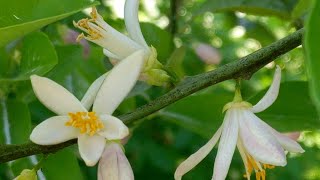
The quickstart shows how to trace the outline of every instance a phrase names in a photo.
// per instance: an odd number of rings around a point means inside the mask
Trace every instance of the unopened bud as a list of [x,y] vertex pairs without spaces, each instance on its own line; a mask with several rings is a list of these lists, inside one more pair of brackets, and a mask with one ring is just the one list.
[[122,145],[118,143],[112,142],[106,144],[106,146],[103,153],[98,166],[98,180],[134,180],[134,177],[132,169],[123,151]]
[[170,77],[167,72],[162,68],[164,68],[162,64],[157,60],[157,52],[155,48],[151,46],[150,51],[147,61],[146,59],[146,61],[142,75],[140,76],[140,80],[146,81],[148,84],[152,85],[161,86],[169,82],[170,81]]
[[167,72],[161,69],[151,69],[150,71],[144,72],[142,76],[140,76],[140,80],[142,80],[146,82],[151,85],[160,86],[164,85],[165,84],[170,80],[170,76],[167,73]]
[[18,176],[13,180],[37,180],[37,175],[35,170],[33,168],[32,170],[28,169],[24,169],[19,176]]

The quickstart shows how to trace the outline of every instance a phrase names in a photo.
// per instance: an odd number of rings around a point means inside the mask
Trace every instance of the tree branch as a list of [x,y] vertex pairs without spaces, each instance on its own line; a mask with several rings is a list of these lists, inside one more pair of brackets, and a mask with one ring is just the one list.
[[[187,96],[191,94],[207,87],[229,79],[238,78],[242,78],[249,79],[253,73],[254,73],[265,65],[274,60],[279,56],[288,52],[301,44],[304,30],[302,29],[282,39],[247,56],[220,67],[217,69],[209,72],[186,78],[175,88],[166,94],[156,99],[150,103],[139,108],[132,112],[118,117],[121,119],[128,125],[133,123]],[[20,158],[36,154],[46,154],[55,152],[63,148],[76,143],[76,140],[72,140],[67,142],[51,146],[42,146],[30,143],[19,145],[0,145],[0,163],[6,162]]]
[[170,3],[170,10],[171,10],[170,14],[169,18],[170,16],[170,30],[172,37],[173,39],[175,35],[177,30],[177,18],[178,14],[177,16],[178,6],[178,0],[171,0]]

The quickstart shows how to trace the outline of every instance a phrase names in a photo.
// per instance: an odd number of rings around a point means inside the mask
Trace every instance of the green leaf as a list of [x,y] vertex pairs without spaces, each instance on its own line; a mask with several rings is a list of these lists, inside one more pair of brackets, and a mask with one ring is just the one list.
[[183,61],[186,54],[186,48],[184,46],[180,46],[182,47],[175,49],[173,53],[171,55],[167,62],[166,67],[173,71],[181,80],[185,74],[183,68]]
[[106,72],[106,68],[104,67],[103,60],[104,57],[102,49],[98,47],[93,47],[95,46],[90,47],[90,54],[87,60],[83,54],[83,50],[81,46],[77,45],[68,45],[66,46],[57,46],[56,48],[59,59],[58,65],[48,74],[49,78],[55,81],[66,88],[80,99],[81,99],[84,94],[93,81],[100,76]]
[[1,1],[0,4],[1,9],[0,14],[0,32],[1,36],[0,41],[0,47],[4,46],[7,43],[15,39],[33,31],[41,28],[46,25],[54,22],[64,18],[73,14],[85,8],[99,4],[90,0],[69,0],[62,3],[60,1],[52,0],[38,1],[40,0],[30,0],[26,1],[22,0],[13,0],[11,1]]
[[244,22],[244,26],[246,29],[246,34],[245,32],[246,38],[253,38],[257,40],[261,43],[262,46],[266,46],[270,44],[275,41],[276,41],[276,38],[272,31],[271,31],[269,27],[266,26],[259,22],[255,22],[247,20],[243,20]]
[[[319,129],[320,123],[317,112],[315,107],[312,103],[312,101],[308,95],[308,86],[307,82],[297,81],[295,82],[286,82],[281,84],[280,91],[278,98],[274,104],[266,110],[262,112],[257,114],[261,118],[276,129],[282,131],[287,131],[308,130]],[[248,101],[252,102],[254,104],[260,100],[267,90],[259,93]]]
[[[0,103],[0,127],[1,131],[0,138],[2,144],[20,144],[25,143],[29,141],[29,137],[31,130],[31,120],[29,112],[27,105],[22,102],[14,100],[10,100],[4,101],[3,99]],[[22,170],[28,168],[32,168],[33,164],[32,162],[34,157],[26,157],[28,158],[17,159],[19,160],[12,161],[9,165],[12,171],[15,176],[19,175]]]
[[292,12],[292,19],[297,19],[301,17],[307,13],[308,13],[312,6],[313,2],[313,0],[299,0],[299,1],[296,5]]
[[48,37],[43,33],[39,32],[35,32],[27,36],[23,39],[23,46],[21,54],[22,57],[20,67],[19,65],[19,69],[18,76],[14,79],[17,80],[28,80],[31,74],[43,75],[53,68],[56,64],[57,64],[58,60],[54,47]]
[[165,63],[167,59],[170,55],[173,48],[171,34],[164,30],[163,30],[155,25],[150,23],[141,23],[141,29],[146,40],[149,46],[153,46],[157,49],[158,55],[158,59],[161,63],[165,64]]
[[68,148],[66,148],[54,154],[51,154],[45,161],[43,166],[42,171],[47,180],[64,180],[62,179],[69,180],[81,180],[83,179],[77,159],[74,153]]
[[313,102],[317,108],[319,113],[320,113],[320,80],[319,82],[320,77],[320,73],[319,69],[320,65],[320,53],[319,48],[320,36],[320,1],[315,1],[311,12],[307,22],[306,25],[306,34],[304,40],[305,49],[307,57],[306,60],[306,66],[308,74],[310,93],[311,98]]
[[[233,100],[233,93],[224,91],[209,91],[207,92],[195,94],[175,103],[162,111],[160,115],[167,120],[182,126],[196,133],[205,137],[211,137],[222,123],[224,115],[222,113],[222,109],[225,104]],[[317,129],[320,124],[316,111],[309,97],[305,95],[308,91],[308,87],[306,82],[287,82],[281,84],[279,96],[274,104],[264,112],[258,114],[256,115],[265,121],[274,128],[280,131],[297,131],[302,130]],[[264,90],[248,100],[250,103],[255,104],[264,94],[267,90]]]
[[9,100],[5,101],[3,100],[1,101],[0,102],[0,127],[1,131],[0,136],[0,142],[6,144],[21,144],[27,142],[29,139],[29,135],[31,131],[31,121],[29,111],[27,105],[22,102],[14,100]]
[[266,0],[262,1],[250,0],[243,0],[239,1],[231,0],[209,0],[211,1],[206,1],[201,7],[198,13],[201,13],[207,11],[217,12],[234,11],[238,11],[250,14],[261,15],[266,15],[268,16],[273,15],[286,19],[290,19],[291,17],[291,12],[297,2],[297,0]]
[[[44,33],[40,32],[36,32],[29,35],[25,36],[21,43],[21,48],[14,49],[14,54],[10,60],[11,62],[15,63],[15,64],[11,71],[6,73],[7,77],[1,78],[0,80],[5,81],[17,81],[28,80],[32,74],[44,75],[46,73],[50,70],[57,64],[58,60],[56,52],[54,47],[48,37]],[[13,66],[11,63],[11,67]]]

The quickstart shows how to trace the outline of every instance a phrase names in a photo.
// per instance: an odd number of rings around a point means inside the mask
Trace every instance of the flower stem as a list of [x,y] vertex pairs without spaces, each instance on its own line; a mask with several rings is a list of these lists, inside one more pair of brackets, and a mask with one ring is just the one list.
[[233,101],[234,102],[241,102],[242,101],[241,90],[241,80],[240,79],[236,79],[235,90],[235,95]]

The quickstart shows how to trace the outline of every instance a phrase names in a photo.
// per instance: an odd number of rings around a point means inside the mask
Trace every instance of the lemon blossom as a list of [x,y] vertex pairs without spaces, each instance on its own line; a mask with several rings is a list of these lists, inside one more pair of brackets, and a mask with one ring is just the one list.
[[[139,75],[140,69],[132,69],[131,66],[140,66],[143,62],[144,51],[139,50],[126,58],[122,61],[109,72],[107,76],[102,76],[93,83],[85,95],[81,103],[76,97],[61,86],[48,78],[32,75],[31,80],[32,86],[35,94],[42,103],[50,110],[57,114],[57,116],[51,117],[41,123],[34,128],[30,136],[31,141],[37,144],[44,145],[52,145],[64,142],[77,137],[80,155],[88,166],[92,166],[96,164],[100,157],[104,149],[107,140],[119,140],[127,136],[129,131],[125,124],[121,120],[111,115],[114,111],[136,83]],[[88,110],[93,106],[91,111]]]
[[86,37],[83,33],[78,36],[78,40],[84,38],[90,41],[99,45],[104,48],[104,54],[109,57],[113,59],[121,60],[136,51],[142,49],[145,51],[145,62],[144,67],[142,70],[141,78],[150,84],[160,86],[165,83],[169,81],[169,77],[163,69],[163,65],[157,60],[157,51],[153,46],[149,47],[144,38],[142,34],[139,22],[138,15],[139,0],[126,0],[125,6],[125,10],[124,18],[126,27],[129,37],[123,34],[116,30],[103,20],[102,16],[97,12],[96,8],[92,7],[92,12],[90,13],[91,19],[86,18],[74,23],[75,27],[79,28],[87,34]]
[[276,166],[286,166],[286,156],[285,151],[300,153],[304,152],[300,145],[295,141],[284,135],[283,135],[268,125],[254,114],[262,111],[268,108],[276,100],[279,91],[281,76],[281,71],[279,67],[277,67],[272,84],[263,98],[254,106],[249,103],[242,100],[240,90],[237,90],[234,101],[229,103],[224,107],[224,111],[226,111],[225,117],[222,125],[208,142],[201,148],[197,152],[193,154],[180,164],[176,171],[174,176],[176,180],[180,180],[182,176],[193,168],[208,155],[220,138],[217,154],[215,160],[212,179],[215,180],[222,180],[226,178],[235,148],[237,147],[244,163],[246,172],[244,176],[249,180],[252,172],[254,171],[257,180],[265,180],[266,174],[266,169]]
[[134,180],[134,177],[132,169],[129,162],[125,156],[123,148],[121,144],[114,142],[108,142],[106,146],[98,165],[98,180]]

